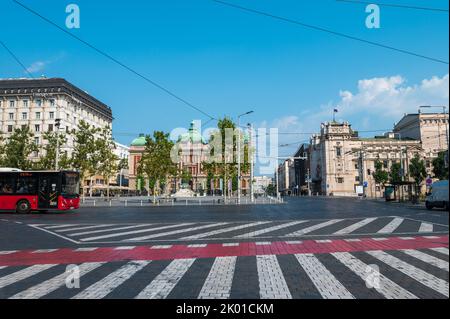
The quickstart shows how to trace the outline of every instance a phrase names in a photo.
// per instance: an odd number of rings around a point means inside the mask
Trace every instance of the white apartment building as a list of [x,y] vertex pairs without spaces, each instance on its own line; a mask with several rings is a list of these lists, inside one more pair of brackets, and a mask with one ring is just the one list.
[[254,193],[261,195],[265,194],[265,192],[268,186],[272,184],[273,184],[273,180],[271,177],[265,176],[255,176],[254,179],[254,186],[253,184],[254,189]]
[[[0,130],[6,138],[12,134],[16,128],[28,126],[35,137],[35,142],[41,146],[44,142],[42,136],[45,131],[56,131],[56,120],[60,119],[60,132],[67,132],[77,128],[79,121],[83,120],[93,126],[100,128],[107,126],[111,127],[113,118],[111,108],[77,87],[62,78],[40,78],[38,79],[0,79]],[[67,144],[62,146],[62,150],[70,153],[73,148],[73,138],[69,135]],[[37,158],[40,154],[34,154]]]

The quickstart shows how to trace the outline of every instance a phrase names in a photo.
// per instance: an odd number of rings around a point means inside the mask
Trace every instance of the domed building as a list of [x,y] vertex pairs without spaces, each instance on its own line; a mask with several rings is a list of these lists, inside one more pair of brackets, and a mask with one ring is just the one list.
[[[197,193],[206,193],[207,189],[211,188],[215,194],[222,194],[223,181],[220,181],[220,177],[216,177],[210,181],[211,185],[207,185],[208,181],[207,173],[203,168],[202,164],[206,159],[209,150],[207,142],[197,128],[196,122],[192,122],[189,129],[186,133],[180,135],[177,141],[178,146],[181,152],[179,159],[178,168],[180,172],[185,172],[189,180],[183,180],[180,178],[168,180],[167,193],[174,193],[183,188],[188,188]],[[148,188],[147,183],[143,179],[139,180],[137,175],[137,171],[139,163],[145,150],[146,138],[144,134],[142,134],[132,141],[130,148],[130,158],[129,162],[130,174],[129,178],[130,190],[141,191]],[[248,193],[250,176],[243,172],[242,187],[243,193]],[[245,137],[244,143],[248,143],[248,137]]]

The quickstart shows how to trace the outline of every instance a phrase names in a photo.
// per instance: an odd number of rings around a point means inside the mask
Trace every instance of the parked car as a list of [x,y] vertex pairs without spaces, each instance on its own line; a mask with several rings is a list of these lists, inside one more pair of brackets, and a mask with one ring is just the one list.
[[430,210],[436,207],[443,208],[448,211],[449,209],[449,180],[436,182],[432,185],[430,192],[427,195],[426,204],[426,208]]

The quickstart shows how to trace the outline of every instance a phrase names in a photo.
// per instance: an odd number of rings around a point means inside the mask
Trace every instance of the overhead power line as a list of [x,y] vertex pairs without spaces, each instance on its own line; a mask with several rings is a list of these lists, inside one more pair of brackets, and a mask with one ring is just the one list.
[[220,0],[211,0],[211,1],[230,7],[243,11],[252,13],[263,16],[272,18],[281,21],[293,24],[307,28],[335,35],[341,37],[364,43],[390,50],[409,55],[417,57],[431,61],[448,65],[450,62],[446,61],[432,57],[420,54],[407,50],[401,49],[391,46],[350,35],[328,29],[321,27],[309,24],[296,20],[279,16],[273,14],[242,6]]
[[0,43],[5,49],[13,58],[24,70],[32,79],[33,77],[33,76],[26,67],[20,60],[8,47],[4,42],[0,40]]
[[118,65],[139,77],[182,103],[191,108],[206,116],[212,120],[217,119],[185,99],[177,95],[170,90],[132,68],[123,63],[109,54],[99,49],[90,43],[84,40],[63,28],[54,22],[32,9],[17,0],[12,0],[17,4],[31,13],[35,15],[51,25],[55,27],[71,37],[82,43],[98,53],[112,61]]
[[449,11],[448,9],[436,8],[418,6],[406,5],[387,3],[370,2],[366,1],[348,0],[335,0],[338,2],[345,2],[349,3],[362,4],[366,5],[373,4],[380,6],[391,7],[407,9],[421,10],[430,11],[440,12],[444,12],[448,13]]

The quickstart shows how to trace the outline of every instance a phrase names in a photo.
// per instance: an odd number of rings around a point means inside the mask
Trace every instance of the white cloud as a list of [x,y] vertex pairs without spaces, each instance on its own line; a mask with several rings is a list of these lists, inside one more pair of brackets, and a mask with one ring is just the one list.
[[49,61],[37,61],[33,63],[27,68],[27,72],[30,73],[34,73],[39,72],[45,69],[46,65],[50,64],[49,63]]
[[419,106],[424,105],[449,105],[449,74],[442,77],[435,76],[430,79],[423,80],[420,84],[408,86],[406,79],[400,76],[367,79],[358,81],[358,88],[357,92],[351,92],[347,90],[340,92],[340,98],[339,107],[340,115],[346,116],[358,114],[367,114],[376,115],[394,120],[398,120],[405,113],[409,113],[416,112]]

